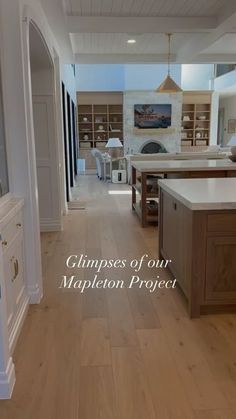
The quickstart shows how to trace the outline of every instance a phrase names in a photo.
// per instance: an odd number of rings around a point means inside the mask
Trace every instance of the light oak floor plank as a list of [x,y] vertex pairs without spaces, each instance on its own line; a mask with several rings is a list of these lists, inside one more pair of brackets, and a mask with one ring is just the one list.
[[[154,225],[142,230],[139,220],[131,211],[131,196],[122,193],[130,190],[129,186],[101,182],[94,176],[80,176],[78,188],[74,190],[75,198],[79,196],[85,202],[86,210],[79,211],[73,210],[64,219],[64,232],[42,234],[42,254],[44,286],[44,298],[39,305],[31,307],[14,352],[17,380],[12,399],[8,401],[0,401],[0,419],[7,419],[198,419],[236,419],[236,373],[235,366],[236,340],[236,315],[232,314],[201,317],[196,320],[189,320],[185,302],[178,290],[156,291],[152,294],[143,289],[99,290],[91,289],[82,294],[77,290],[63,290],[59,288],[63,275],[78,275],[81,280],[93,278],[96,269],[69,269],[64,264],[70,254],[88,254],[89,258],[122,259],[132,260],[146,254],[153,258],[157,258],[158,245],[157,238],[158,229]],[[134,271],[128,266],[123,270],[102,269],[100,276],[123,280],[127,285]],[[145,264],[139,273],[141,279],[152,279],[159,275],[163,279],[171,277],[166,270],[148,269]]]
[[195,330],[194,323],[203,320],[192,320],[185,316],[181,316],[181,312],[177,314],[178,308],[174,303],[173,297],[174,293],[167,291],[159,298],[152,296],[156,303],[156,308],[160,319],[161,325],[166,337],[184,386],[190,400],[193,408],[212,409],[216,408],[223,409],[229,407],[227,400],[220,388],[219,382],[215,378],[211,370],[205,353],[200,342],[201,336]]
[[80,374],[80,381],[81,383],[80,390],[79,418],[88,419],[117,419],[116,410],[114,388],[112,368],[107,366],[103,366],[101,367],[81,367]]
[[157,417],[155,413],[145,374],[142,358],[139,350],[135,348],[112,348],[112,354],[113,372],[114,376],[116,397],[117,397],[117,410],[119,419],[141,419],[146,418],[153,419]]
[[195,411],[195,418],[198,419],[235,419],[235,415],[232,411],[227,409],[228,410],[203,410]]
[[162,330],[158,329],[159,330],[139,330],[138,335],[145,367],[145,371],[148,381],[149,387],[155,407],[157,417],[164,419],[193,419],[194,417],[191,406],[187,398],[176,366],[169,347]]
[[87,319],[83,320],[82,325],[81,340],[80,363],[81,366],[96,366],[111,365],[111,358],[109,336],[108,323],[106,319],[98,318],[94,318],[92,319]]

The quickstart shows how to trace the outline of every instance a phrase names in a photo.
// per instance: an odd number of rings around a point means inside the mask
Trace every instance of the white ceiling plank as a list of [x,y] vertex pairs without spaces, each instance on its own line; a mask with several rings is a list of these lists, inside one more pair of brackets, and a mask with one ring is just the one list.
[[100,15],[103,16],[110,16],[111,14],[112,9],[114,0],[102,0],[100,1],[101,5],[101,10]]
[[236,12],[236,1],[234,0],[227,0],[227,4],[225,5],[224,3],[222,6],[218,11],[218,23],[221,24],[228,20],[227,19],[232,17]]
[[81,15],[82,13],[82,9],[81,0],[66,0],[69,4],[70,2],[71,10],[70,14],[72,15],[73,14],[77,14]]
[[130,16],[132,14],[131,11],[133,6],[134,0],[123,0],[121,11],[121,15],[124,16]]
[[149,15],[154,16],[161,16],[165,17],[166,15],[165,6],[166,8],[166,1],[164,0],[154,1],[151,11],[150,9],[151,14]]
[[198,18],[193,17],[185,18],[178,18],[170,17],[166,18],[150,17],[122,17],[90,16],[69,16],[67,20],[68,29],[69,33],[84,33],[88,32],[107,33],[114,33],[112,32],[121,33],[150,33],[165,32],[206,32],[216,27],[217,21],[215,18],[204,17]]
[[[164,16],[172,16],[173,14],[173,6],[174,8],[177,2],[175,0],[171,0],[169,1],[164,3],[164,6],[161,12],[162,12]],[[182,6],[183,0],[180,0],[178,3],[178,8]],[[178,16],[178,13],[177,14]]]
[[92,0],[80,0],[81,4],[82,16],[87,16],[91,15],[91,9],[92,11],[91,6]]
[[112,10],[111,14],[115,16],[120,16],[123,3],[123,0],[113,0],[112,3]]
[[[114,33],[110,34],[104,33],[88,33],[86,34],[71,34],[71,40],[73,45],[73,49],[76,54],[100,54],[109,53],[114,48],[116,53],[121,54],[165,54],[168,49],[168,41],[166,35],[162,33],[158,34],[149,34],[135,35],[136,39],[136,44],[128,44],[127,41],[129,37],[127,34],[121,33]],[[173,34],[171,45],[171,52],[177,51],[186,41],[186,34],[179,34]],[[195,36],[201,36],[201,34],[195,34]]]
[[[76,14],[85,16],[94,15],[97,11],[99,15],[101,14],[107,16],[177,16],[181,17],[188,16],[220,16],[222,8],[223,12],[227,4],[234,0],[231,0],[183,0],[108,0],[93,0],[91,4],[91,0],[72,0],[72,9],[71,14],[76,15]],[[67,4],[67,10],[70,10],[69,4],[70,0],[65,0]],[[82,7],[78,4],[81,3]]]
[[91,0],[91,15],[101,15],[101,7],[102,5],[100,1],[95,0]]

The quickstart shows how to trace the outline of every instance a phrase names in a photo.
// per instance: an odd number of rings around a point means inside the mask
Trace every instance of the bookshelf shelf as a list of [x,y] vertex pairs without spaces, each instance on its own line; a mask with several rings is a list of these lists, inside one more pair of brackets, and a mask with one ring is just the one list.
[[[106,151],[105,146],[109,138],[118,137],[122,143],[123,141],[123,92],[113,92],[109,93],[101,92],[86,92],[84,93],[78,93],[77,97],[78,111],[78,123],[80,158],[86,159],[86,169],[91,169],[95,168],[95,160],[91,153],[92,148],[97,148],[103,152]],[[82,120],[87,117],[87,121]]]

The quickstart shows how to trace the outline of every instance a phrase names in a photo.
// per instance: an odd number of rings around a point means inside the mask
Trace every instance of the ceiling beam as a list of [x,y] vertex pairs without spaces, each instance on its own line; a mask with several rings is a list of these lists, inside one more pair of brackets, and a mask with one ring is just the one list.
[[179,33],[188,32],[207,32],[217,27],[217,18],[211,17],[118,17],[96,16],[86,17],[88,16],[67,16],[67,27],[69,33],[123,33],[132,34],[152,33],[181,32]]
[[222,63],[225,64],[235,64],[236,62],[236,53],[234,54],[199,54],[194,61],[193,59],[191,63],[205,64],[203,63],[218,64]]
[[[148,64],[159,63],[167,63],[168,58],[166,54],[75,54],[75,63],[78,64],[127,64],[140,63],[138,64],[144,63]],[[172,54],[171,57],[171,62],[175,63],[176,56]]]
[[[81,53],[83,54],[75,54],[75,63],[78,64],[129,64],[136,63],[140,64],[144,63],[144,64],[167,63],[168,58],[166,54],[88,54]],[[195,59],[191,60],[179,61],[176,59],[178,58],[175,54],[171,54],[171,64],[214,64],[223,63],[227,64],[236,63],[236,54],[202,54],[198,55]]]
[[188,42],[178,51],[177,58],[178,62],[187,62],[191,61],[198,60],[198,56],[202,54],[208,48],[212,45],[225,34],[232,32],[236,32],[236,4],[235,0],[232,3],[230,0],[228,7],[225,8],[224,13],[219,20],[218,26],[214,29],[212,29],[210,33],[206,35],[204,34],[196,39],[193,38]]

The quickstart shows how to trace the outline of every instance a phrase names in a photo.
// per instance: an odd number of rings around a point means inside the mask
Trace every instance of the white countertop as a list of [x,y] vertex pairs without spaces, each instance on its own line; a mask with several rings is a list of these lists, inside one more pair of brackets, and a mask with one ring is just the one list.
[[232,209],[236,210],[236,178],[218,178],[216,179],[212,178],[210,179],[173,179],[161,180],[158,182],[160,187],[186,206],[192,210],[228,210]]
[[152,173],[157,172],[161,173],[162,169],[164,172],[191,171],[203,171],[208,170],[206,171],[217,170],[236,170],[236,164],[229,159],[221,159],[217,160],[185,160],[181,161],[177,160],[159,161],[131,161],[132,166],[136,168],[140,172],[147,172]]

